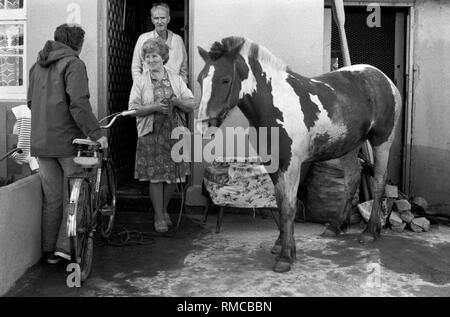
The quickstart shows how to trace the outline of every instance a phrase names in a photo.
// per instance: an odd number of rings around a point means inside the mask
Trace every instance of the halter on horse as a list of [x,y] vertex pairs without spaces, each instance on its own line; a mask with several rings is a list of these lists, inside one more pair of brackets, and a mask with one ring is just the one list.
[[344,168],[346,192],[345,202],[324,232],[324,236],[338,236],[347,217],[346,206],[351,203],[353,196],[349,189],[354,187],[349,176],[353,172],[360,146],[368,139],[374,150],[374,184],[372,192],[374,202],[367,228],[360,237],[361,243],[372,242],[381,234],[381,199],[384,192],[389,153],[401,111],[401,95],[390,79],[378,69],[368,65],[356,65],[309,79],[295,73],[265,48],[244,38],[230,37],[214,43],[209,53],[199,46],[199,53],[207,63],[197,79],[202,86],[202,97],[198,117],[204,129],[209,125],[220,125],[233,107],[238,106],[253,127],[279,127],[279,153],[271,153],[279,156],[279,170],[270,174],[275,187],[275,194],[280,212],[280,235],[273,249],[281,249],[273,270],[277,272],[288,272],[296,255],[294,232],[294,221],[297,203],[297,193],[303,163],[341,158]]

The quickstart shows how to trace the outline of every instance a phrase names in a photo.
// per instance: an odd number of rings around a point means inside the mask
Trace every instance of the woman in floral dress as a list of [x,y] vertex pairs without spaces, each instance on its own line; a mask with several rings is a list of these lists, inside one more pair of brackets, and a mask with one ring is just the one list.
[[192,93],[187,87],[181,76],[164,67],[169,57],[169,47],[160,38],[151,39],[145,42],[142,49],[142,55],[149,69],[135,80],[130,94],[129,109],[136,109],[138,140],[136,152],[135,178],[143,182],[150,182],[150,196],[155,214],[154,225],[156,231],[162,233],[167,232],[172,223],[167,211],[167,207],[176,187],[176,183],[185,181],[190,172],[189,164],[185,162],[179,163],[174,162],[171,155],[171,150],[176,141],[171,139],[171,134],[173,129],[180,126],[186,126],[186,113],[192,112],[196,106]]

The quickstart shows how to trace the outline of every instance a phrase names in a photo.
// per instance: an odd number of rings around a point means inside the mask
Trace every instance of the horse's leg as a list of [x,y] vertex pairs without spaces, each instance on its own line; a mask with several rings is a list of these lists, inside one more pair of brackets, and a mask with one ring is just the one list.
[[[402,104],[401,96],[398,90],[393,83],[389,80],[391,87],[394,92],[395,105],[394,126],[387,140],[381,140],[376,136],[384,134],[376,130],[372,131],[369,140],[373,147],[374,157],[374,180],[372,192],[372,196],[374,200],[370,218],[366,229],[362,234],[360,238],[360,243],[367,243],[375,241],[380,236],[381,230],[381,213],[382,197],[384,193],[387,175],[387,171],[390,149],[394,139],[396,129],[399,123]],[[377,129],[383,130],[385,128],[381,126],[381,127]]]
[[342,231],[343,225],[346,225],[350,208],[351,207],[356,190],[356,184],[358,179],[357,175],[360,171],[357,160],[359,148],[358,148],[348,153],[340,159],[342,165],[344,176],[344,197],[342,206],[338,212],[336,216],[327,227],[322,235],[326,237],[335,237],[339,235]]
[[362,234],[359,241],[362,243],[367,243],[375,241],[380,236],[381,230],[381,215],[382,197],[384,193],[387,174],[387,168],[391,143],[392,142],[387,142],[379,146],[373,147],[374,155],[374,179],[372,193],[374,201],[367,227]]
[[374,200],[370,218],[367,227],[362,234],[360,238],[360,243],[367,243],[375,241],[379,237],[381,230],[381,220],[380,218],[381,214],[382,196],[384,192],[389,154],[390,144],[383,146],[374,147],[374,179],[372,192]]
[[[296,205],[296,217],[300,216],[297,213],[299,212],[298,199],[304,199],[305,184],[306,178],[308,174],[311,167],[312,163],[303,163],[301,167],[300,174],[300,182],[298,188],[297,198]],[[276,255],[280,254],[281,250],[282,240],[281,230],[280,234],[271,250],[271,253]],[[280,228],[281,216],[281,212],[279,212],[277,226],[279,230]]]
[[297,204],[297,192],[300,179],[300,167],[291,165],[286,172],[280,172],[275,187],[275,194],[280,212],[280,228],[281,250],[273,269],[276,272],[281,273],[289,271],[292,263],[296,256],[296,249],[294,235],[294,222]]

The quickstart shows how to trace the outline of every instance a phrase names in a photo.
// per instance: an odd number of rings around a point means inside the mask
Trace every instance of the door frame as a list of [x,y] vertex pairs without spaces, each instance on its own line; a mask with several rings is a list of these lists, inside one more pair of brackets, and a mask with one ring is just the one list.
[[[407,0],[396,2],[395,3],[389,0],[376,2],[382,7],[405,8],[407,11],[405,15],[406,22],[405,67],[405,79],[404,92],[405,100],[403,100],[404,118],[404,127],[402,132],[404,139],[402,151],[403,164],[402,169],[402,190],[407,194],[409,194],[411,190],[411,175],[412,153],[411,149],[413,144],[413,134],[412,125],[414,114],[414,105],[413,101],[414,97],[413,91],[414,83],[414,33],[415,21],[414,17],[415,13],[414,8],[415,0]],[[371,0],[350,1],[344,0],[344,6],[367,6],[374,2]],[[331,8],[331,0],[325,0],[325,8]]]

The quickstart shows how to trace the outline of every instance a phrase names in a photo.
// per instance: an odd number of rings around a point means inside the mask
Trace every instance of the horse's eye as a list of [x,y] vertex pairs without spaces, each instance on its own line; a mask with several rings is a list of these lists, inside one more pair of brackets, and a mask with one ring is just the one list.
[[228,78],[224,78],[222,81],[223,84],[229,84],[231,80]]

